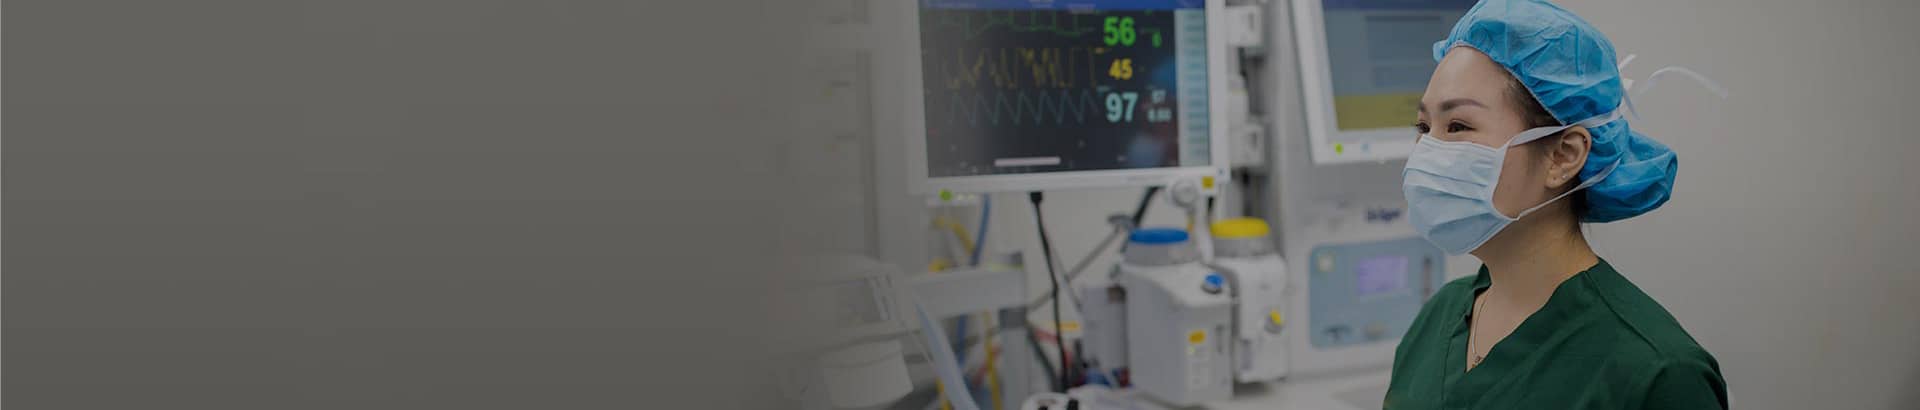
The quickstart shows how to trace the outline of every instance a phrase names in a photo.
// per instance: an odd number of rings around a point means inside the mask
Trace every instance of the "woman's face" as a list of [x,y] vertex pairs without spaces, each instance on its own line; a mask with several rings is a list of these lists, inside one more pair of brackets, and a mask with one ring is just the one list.
[[[1508,94],[1511,75],[1482,53],[1470,47],[1452,48],[1438,65],[1420,102],[1416,127],[1424,136],[1446,141],[1465,141],[1496,148],[1503,146],[1514,136],[1528,129],[1523,116],[1523,107],[1517,105]],[[1531,160],[1542,157],[1535,152],[1540,144],[1528,143],[1508,149],[1493,197],[1495,208],[1509,217],[1515,216],[1526,209],[1549,199],[1543,161]]]

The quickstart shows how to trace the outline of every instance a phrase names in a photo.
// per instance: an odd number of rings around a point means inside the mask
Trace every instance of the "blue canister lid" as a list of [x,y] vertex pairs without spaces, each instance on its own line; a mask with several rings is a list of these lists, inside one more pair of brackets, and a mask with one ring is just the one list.
[[1185,242],[1190,238],[1184,230],[1171,228],[1144,228],[1133,231],[1130,235],[1128,240],[1133,243],[1150,244],[1173,244]]
[[1201,289],[1205,292],[1211,294],[1217,294],[1221,292],[1225,285],[1225,279],[1218,273],[1210,273],[1204,277]]

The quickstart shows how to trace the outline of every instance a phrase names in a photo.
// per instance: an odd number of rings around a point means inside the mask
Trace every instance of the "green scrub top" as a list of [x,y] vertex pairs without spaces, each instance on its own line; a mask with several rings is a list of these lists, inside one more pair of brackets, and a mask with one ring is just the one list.
[[1397,348],[1384,408],[1391,410],[1416,409],[1727,409],[1727,392],[1715,359],[1699,346],[1665,309],[1603,261],[1561,283],[1546,304],[1491,349],[1481,364],[1467,371],[1466,360],[1473,299],[1491,284],[1484,265],[1476,276],[1450,281],[1426,303]]

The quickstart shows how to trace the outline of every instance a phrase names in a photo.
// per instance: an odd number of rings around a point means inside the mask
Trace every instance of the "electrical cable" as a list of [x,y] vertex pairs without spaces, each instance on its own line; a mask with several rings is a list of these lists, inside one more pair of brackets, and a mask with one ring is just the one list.
[[1087,253],[1087,257],[1081,257],[1081,261],[1075,263],[1068,273],[1068,282],[1072,282],[1080,276],[1095,259],[1100,259],[1100,255],[1105,255],[1107,245],[1114,245],[1114,240],[1140,227],[1140,220],[1146,220],[1146,207],[1154,204],[1154,194],[1160,194],[1160,186],[1149,186],[1140,196],[1140,205],[1133,206],[1133,216],[1128,216],[1126,226],[1119,226],[1119,222],[1112,222],[1112,218],[1108,218],[1112,224],[1116,224],[1114,231],[1104,239],[1100,239],[1100,245],[1093,246],[1091,253]]
[[1064,342],[1063,322],[1061,318],[1060,307],[1060,282],[1053,258],[1053,254],[1045,226],[1042,209],[1043,193],[1039,191],[1031,191],[1028,196],[1033,207],[1035,218],[1035,224],[1040,238],[1042,251],[1048,271],[1050,283],[1050,293],[1053,299],[1052,310],[1056,346],[1060,353],[1060,387],[1057,391],[1064,394],[1067,388],[1071,387],[1069,376],[1071,372],[1071,366],[1068,360],[1069,354]]
[[959,336],[958,340],[954,341],[952,348],[957,362],[964,368],[966,364],[966,355],[970,349],[970,346],[966,344],[966,340],[968,324],[967,316],[963,315],[956,319],[955,328],[955,335]]
[[1137,227],[1141,225],[1151,202],[1151,199],[1160,191],[1161,187],[1157,186],[1151,186],[1146,189],[1133,214],[1131,221],[1133,226]]
[[982,194],[980,198],[981,204],[981,211],[978,226],[975,232],[975,238],[969,261],[969,266],[977,268],[980,264],[988,230],[992,204],[990,195]]
[[[1146,188],[1138,202],[1134,212],[1130,218],[1129,225],[1122,227],[1116,227],[1116,231],[1109,236],[1109,242],[1141,226],[1153,199],[1162,188],[1158,186],[1151,186]],[[1104,252],[1107,242],[1103,242],[1103,245],[1085,257],[1069,274],[1069,278],[1074,278],[1094,259]]]
[[[1124,226],[1115,226],[1115,230],[1090,252],[1081,259],[1068,273],[1065,277],[1069,284],[1080,276],[1091,263],[1106,252],[1107,247],[1134,228],[1138,228],[1143,220],[1154,196],[1162,189],[1157,186],[1146,188],[1139,202],[1130,218],[1130,225]],[[1027,305],[1028,310],[1037,309],[1051,300],[1050,295],[1043,295],[1030,301]],[[1076,307],[1080,306],[1076,297]]]
[[1003,405],[998,378],[998,370],[996,366],[997,355],[992,341],[993,331],[997,324],[989,314],[982,318],[981,335],[983,346],[984,360],[982,370],[982,382],[985,386],[994,410],[1001,410]]
[[[981,212],[973,240],[968,244],[970,253],[967,265],[970,268],[978,268],[982,257],[991,214],[991,199],[989,195],[981,194]],[[956,334],[962,336],[960,340],[956,340],[954,346],[956,358],[964,364],[969,348],[964,339],[967,333],[968,317],[962,316],[956,322]]]
[[1216,211],[1216,196],[1207,196],[1204,210],[1205,214],[1202,224],[1207,226],[1209,230],[1212,223],[1217,220]]
[[1129,230],[1125,227],[1119,226],[1114,226],[1112,231],[1102,241],[1097,247],[1079,262],[1071,268],[1066,276],[1069,282],[1078,278],[1080,274],[1084,272],[1099,255],[1104,253],[1107,247]]
[[[1131,228],[1137,228],[1144,219],[1152,200],[1162,187],[1155,186],[1146,188],[1130,218],[1131,225],[1124,229],[1117,227],[1102,244],[1084,258],[1068,276],[1068,281],[1077,278],[1092,261],[1105,252],[1107,246],[1124,234]],[[1057,382],[1053,368],[1040,349],[1040,345],[1030,332],[1027,336],[1030,345],[1035,352],[1035,357],[1046,371],[1051,384]],[[1026,310],[1031,311],[1037,309],[1054,299],[1053,295],[1043,295],[1030,301],[1026,306]],[[964,347],[968,349],[975,345],[986,342],[987,338],[962,336]],[[1050,247],[1043,247],[1043,252],[1050,252]],[[1050,273],[1050,280],[1054,277]]]
[[[979,241],[984,237],[968,232],[966,227],[945,216],[936,216],[933,220],[934,227],[948,230],[954,238],[962,247],[961,252],[970,255],[976,262],[969,263],[968,267],[977,265],[977,259],[983,244]],[[955,319],[954,334],[963,339],[968,333],[968,319],[965,315]],[[956,340],[953,346],[954,354],[958,361],[965,363],[968,345],[962,340]],[[930,271],[939,272],[961,267],[957,261],[947,264],[941,262],[947,259],[943,258],[938,260],[930,267]]]
[[[1058,278],[1062,285],[1060,286],[1065,290],[1064,295],[1067,302],[1071,303],[1076,311],[1084,311],[1084,306],[1078,293],[1073,291],[1074,289],[1072,279],[1061,273],[1050,272],[1050,275]],[[1056,259],[1055,263],[1059,265],[1065,265]]]
[[1035,357],[1046,375],[1049,385],[1056,391],[1063,391],[1066,389],[1058,384],[1064,379],[1057,376],[1052,364],[1047,359],[1037,337],[1035,333],[1031,331],[1026,331],[1025,337],[1029,345],[1029,349],[1033,351]]
[[933,223],[936,228],[945,229],[953,236],[955,241],[958,242],[964,252],[971,253],[977,248],[974,239],[967,230],[967,228],[945,217],[935,217]]

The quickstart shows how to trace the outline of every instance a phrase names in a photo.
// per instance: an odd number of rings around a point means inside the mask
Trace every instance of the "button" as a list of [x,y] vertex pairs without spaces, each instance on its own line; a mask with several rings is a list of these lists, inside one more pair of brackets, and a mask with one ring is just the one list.
[[1350,330],[1346,325],[1335,325],[1326,328],[1323,330],[1327,335],[1329,339],[1337,342],[1345,340],[1345,337]]
[[1201,290],[1209,294],[1219,294],[1223,289],[1225,283],[1223,277],[1217,273],[1209,273],[1204,279]]
[[1265,328],[1269,333],[1278,334],[1284,324],[1284,316],[1276,309],[1270,309],[1267,315],[1268,321],[1265,326]]

